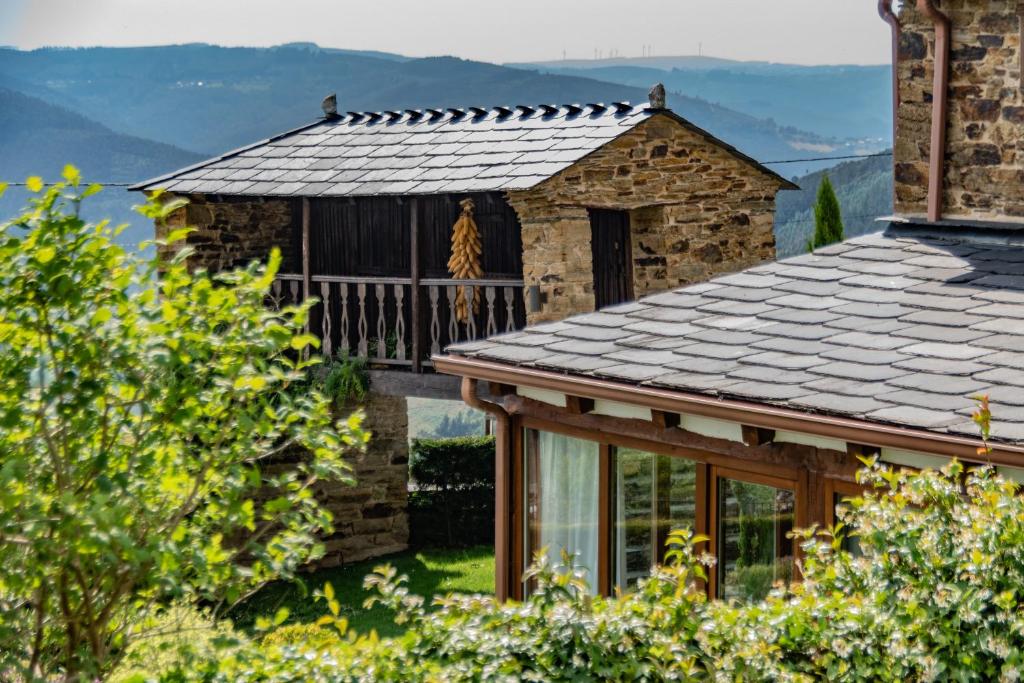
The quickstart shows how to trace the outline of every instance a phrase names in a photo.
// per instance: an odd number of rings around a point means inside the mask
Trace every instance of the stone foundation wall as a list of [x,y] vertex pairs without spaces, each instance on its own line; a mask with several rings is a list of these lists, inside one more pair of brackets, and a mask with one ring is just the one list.
[[[355,485],[332,483],[319,486],[317,494],[334,516],[335,533],[324,540],[326,552],[317,567],[337,566],[401,551],[409,546],[409,529],[407,511],[408,462],[409,458],[407,408],[405,397],[384,396],[371,393],[361,405],[366,415],[364,427],[373,434],[365,454],[348,458],[353,468],[352,474],[356,481]],[[346,406],[341,414],[349,414],[357,406]]]
[[[1024,92],[1021,80],[1021,9],[1017,0],[943,0],[936,5],[951,18],[952,36],[944,202],[944,216],[977,220],[1010,220],[1019,222],[1024,215]],[[899,109],[895,150],[896,213],[907,216],[925,216],[927,211],[934,58],[934,30],[931,21],[914,9],[914,3],[905,3],[899,17],[903,26],[898,65],[901,104]]]
[[297,209],[291,200],[269,199],[244,200],[228,199],[212,201],[200,195],[189,195],[188,205],[172,214],[165,223],[156,225],[156,237],[161,238],[171,231],[188,225],[197,229],[186,238],[185,244],[195,251],[189,262],[192,267],[217,271],[245,265],[254,260],[264,260],[274,246],[280,248],[283,256],[282,271],[297,272],[301,267],[294,248],[293,221]]
[[541,310],[527,314],[531,324],[594,310],[591,233],[587,207],[630,210],[635,295],[639,296],[709,279],[717,274],[739,270],[775,258],[773,227],[775,195],[783,182],[728,152],[715,142],[664,114],[652,118],[534,189],[508,193],[522,223],[524,285],[541,287]]

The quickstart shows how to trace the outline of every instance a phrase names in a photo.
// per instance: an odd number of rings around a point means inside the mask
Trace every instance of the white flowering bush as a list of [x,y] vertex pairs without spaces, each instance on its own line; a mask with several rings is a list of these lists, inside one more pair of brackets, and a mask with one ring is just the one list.
[[[430,613],[387,567],[366,579],[375,597],[395,608],[409,632],[393,641],[348,633],[344,621],[328,614],[319,626],[340,631],[336,638],[238,651],[180,675],[205,680],[419,681],[520,680],[896,681],[943,680],[968,681],[1016,680],[1024,664],[1024,622],[1020,602],[1024,589],[1024,505],[1015,486],[984,468],[965,473],[955,461],[942,471],[895,472],[873,463],[860,474],[870,493],[851,501],[836,530],[801,532],[803,582],[778,587],[763,601],[745,604],[710,601],[695,586],[709,560],[692,552],[693,544],[702,540],[686,532],[673,533],[665,563],[633,593],[612,599],[590,596],[578,573],[549,565],[542,555],[530,573],[539,588],[527,601],[502,604],[483,596],[448,596]],[[862,552],[855,556],[842,549],[843,537],[856,534]],[[339,610],[332,594],[326,599],[333,615]]]

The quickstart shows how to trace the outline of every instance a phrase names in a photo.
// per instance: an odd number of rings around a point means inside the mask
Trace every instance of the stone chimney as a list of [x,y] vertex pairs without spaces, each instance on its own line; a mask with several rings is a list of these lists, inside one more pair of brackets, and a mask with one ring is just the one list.
[[[939,201],[933,200],[933,219],[1024,223],[1024,82],[1022,78],[1022,21],[1024,2],[1006,0],[905,0],[899,14],[897,128],[894,150],[896,214],[916,218],[929,218],[929,195],[938,193]],[[931,151],[937,131],[933,131],[937,31],[941,64],[942,27],[935,27],[948,17],[949,59],[946,118],[944,159],[940,167],[932,163]],[[929,189],[930,174],[939,167],[942,183]]]

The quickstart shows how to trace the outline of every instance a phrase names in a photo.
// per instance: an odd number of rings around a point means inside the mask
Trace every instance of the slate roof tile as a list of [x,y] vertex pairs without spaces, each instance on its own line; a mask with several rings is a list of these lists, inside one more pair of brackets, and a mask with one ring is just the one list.
[[[544,335],[552,369],[581,374],[600,374],[619,381],[790,407],[797,410],[976,436],[977,430],[970,420],[975,393],[988,393],[992,401],[996,439],[1024,442],[1024,277],[1009,270],[1024,265],[1024,239],[997,249],[956,238],[925,239],[897,226],[885,234],[856,238],[812,254],[723,276],[709,282],[651,296],[615,309],[534,328],[534,335]],[[619,331],[626,336],[601,341],[584,338],[596,330]],[[495,349],[473,352],[456,345],[451,352],[487,358]],[[530,356],[505,362],[541,366],[547,361]],[[512,338],[507,348],[538,352]]]
[[[250,196],[301,194],[305,196],[354,196],[418,194],[524,189],[534,187],[660,112],[640,107],[585,108],[582,114],[569,117],[566,105],[554,115],[546,115],[538,108],[532,113],[500,117],[497,108],[477,117],[446,112],[439,119],[405,112],[398,121],[364,113],[321,120],[192,167],[141,183],[132,189],[168,188],[178,192],[214,193],[219,192]],[[275,181],[270,175],[231,178],[238,181],[255,179],[260,185],[247,186],[216,183],[237,170],[256,168],[263,171],[352,170],[363,167],[378,174],[334,180],[287,177],[281,183],[307,182],[305,186],[272,187],[261,183]],[[667,116],[789,188],[792,183],[671,112],[663,109],[659,114]],[[424,177],[394,171],[443,169],[451,172]],[[333,183],[324,189],[321,182]]]

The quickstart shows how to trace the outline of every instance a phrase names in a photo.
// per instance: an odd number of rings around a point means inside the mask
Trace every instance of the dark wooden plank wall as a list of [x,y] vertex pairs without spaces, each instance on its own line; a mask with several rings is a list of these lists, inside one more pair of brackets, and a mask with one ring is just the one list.
[[[367,197],[347,199],[316,198],[311,200],[311,270],[314,275],[409,277],[410,271],[409,198],[387,197]],[[522,278],[522,253],[521,230],[518,217],[500,193],[468,194],[475,202],[475,219],[480,230],[483,244],[483,269],[486,277]],[[419,197],[421,277],[446,279],[452,229],[461,211],[459,201],[467,195],[440,195]]]

